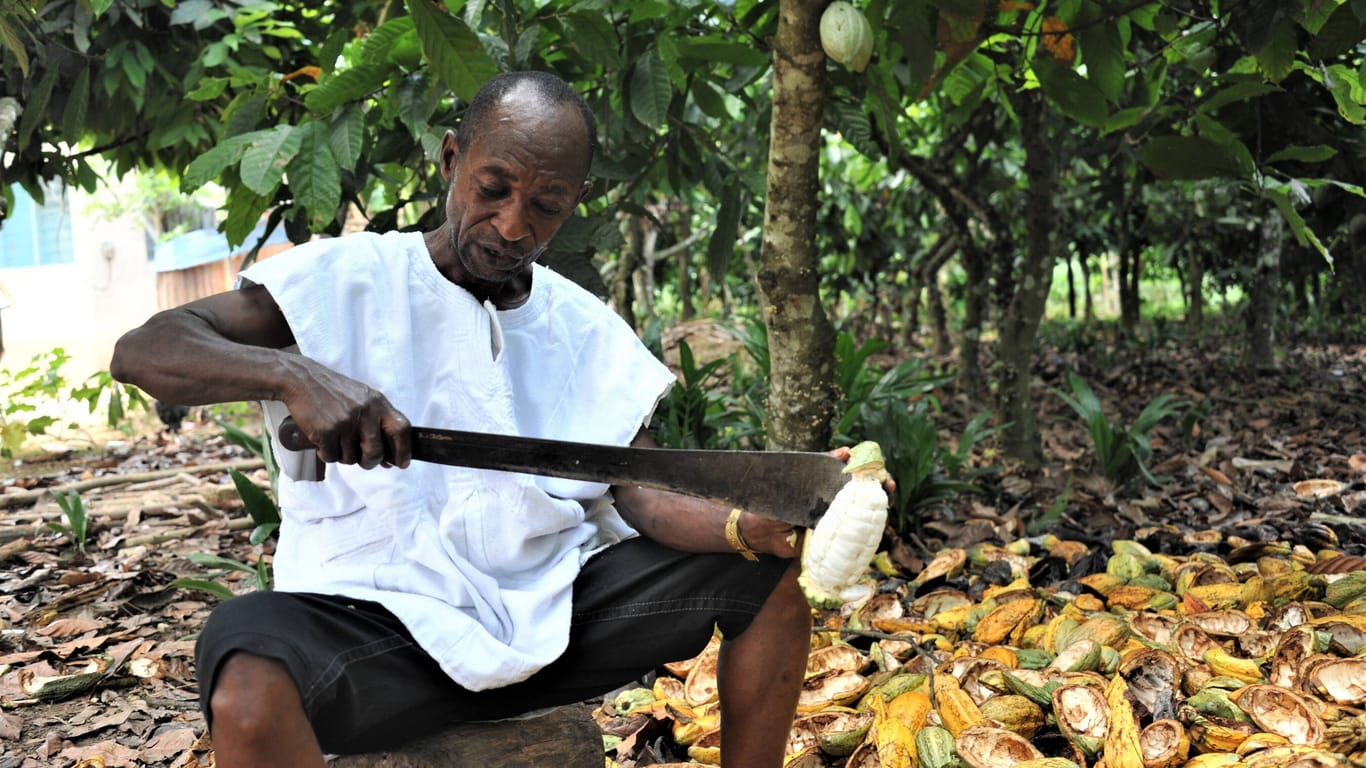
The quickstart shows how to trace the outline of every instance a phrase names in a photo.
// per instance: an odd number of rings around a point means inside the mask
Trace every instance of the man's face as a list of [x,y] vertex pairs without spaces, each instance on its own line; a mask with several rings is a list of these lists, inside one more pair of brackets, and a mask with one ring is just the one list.
[[472,138],[462,153],[449,132],[443,142],[441,171],[451,183],[447,203],[447,232],[461,271],[478,283],[500,285],[527,271],[588,192],[586,148],[589,144],[581,115],[570,105],[548,106],[521,88],[511,91],[488,115],[484,125]]

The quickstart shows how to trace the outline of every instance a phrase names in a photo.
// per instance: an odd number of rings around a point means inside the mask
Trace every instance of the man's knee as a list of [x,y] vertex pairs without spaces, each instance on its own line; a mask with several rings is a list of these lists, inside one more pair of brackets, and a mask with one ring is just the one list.
[[238,651],[227,657],[218,671],[209,700],[211,721],[214,730],[225,728],[240,734],[266,733],[278,726],[280,715],[285,709],[298,710],[302,708],[299,692],[285,664],[278,660]]

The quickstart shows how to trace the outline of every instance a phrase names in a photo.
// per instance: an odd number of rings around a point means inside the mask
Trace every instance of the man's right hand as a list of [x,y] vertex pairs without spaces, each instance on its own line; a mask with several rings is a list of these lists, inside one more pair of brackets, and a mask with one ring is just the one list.
[[330,463],[357,464],[366,470],[380,465],[407,467],[411,460],[411,425],[407,418],[389,403],[383,394],[357,381],[332,373],[336,379],[304,396],[296,396],[285,402],[292,416],[280,425],[279,435],[282,446],[296,450],[313,446],[322,461]]

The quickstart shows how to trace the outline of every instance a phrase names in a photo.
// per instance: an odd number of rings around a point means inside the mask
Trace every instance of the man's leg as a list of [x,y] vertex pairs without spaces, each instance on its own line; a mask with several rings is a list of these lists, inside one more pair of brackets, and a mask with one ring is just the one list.
[[285,665],[279,661],[238,651],[227,658],[220,667],[211,698],[211,737],[215,746],[215,765],[219,768],[269,768],[273,766],[305,768],[322,768],[325,764],[323,754],[304,711],[297,688]]
[[718,678],[722,719],[722,766],[742,766],[748,768],[777,768],[781,765],[803,680],[810,646],[811,620],[810,608],[797,582],[799,567],[795,560],[746,630],[737,637],[722,644],[718,668]]

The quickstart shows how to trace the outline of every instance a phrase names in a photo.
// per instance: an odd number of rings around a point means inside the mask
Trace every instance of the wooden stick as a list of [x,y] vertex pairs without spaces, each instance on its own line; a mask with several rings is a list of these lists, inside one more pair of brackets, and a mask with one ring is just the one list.
[[92,478],[49,488],[0,494],[0,509],[28,505],[53,492],[78,492],[94,488],[151,481],[175,476],[181,473],[189,473],[198,474],[231,470],[248,471],[265,466],[261,458],[250,458],[203,465],[120,475],[114,474]]

